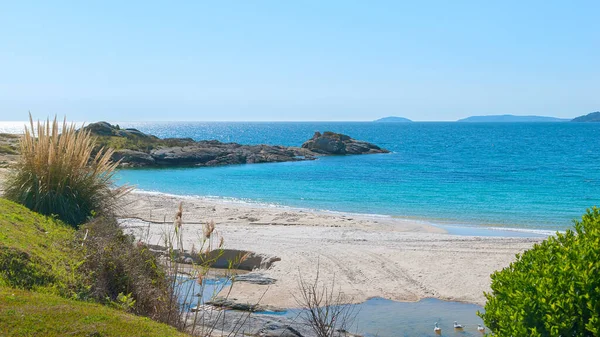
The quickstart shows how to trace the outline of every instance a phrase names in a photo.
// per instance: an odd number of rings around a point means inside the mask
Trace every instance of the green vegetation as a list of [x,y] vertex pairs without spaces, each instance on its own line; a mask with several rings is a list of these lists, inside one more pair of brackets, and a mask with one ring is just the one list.
[[122,129],[117,125],[112,125],[106,122],[97,122],[87,126],[83,129],[89,132],[96,137],[96,149],[107,148],[115,150],[122,150],[124,149],[148,153],[153,150],[163,147],[185,146],[194,143],[194,140],[190,138],[173,138],[161,139],[155,136],[146,134],[134,129]]
[[547,239],[521,255],[517,255],[517,260],[508,267],[492,275],[492,293],[486,295],[485,313],[480,314],[487,326],[498,336],[600,336],[600,210],[594,207],[586,213],[580,222],[575,222],[574,229]]
[[0,133],[0,155],[18,155],[19,142],[20,136],[18,135],[8,134],[4,133]]
[[0,199],[0,285],[53,293],[68,297],[75,296],[85,288],[81,283],[81,278],[77,270],[83,259],[83,251],[77,248],[74,238],[75,231],[62,223],[52,218],[33,213],[22,206],[4,199]]
[[24,136],[10,139],[20,141],[20,155],[5,182],[5,196],[18,203],[0,198],[0,335],[34,335],[54,336],[73,335],[98,336],[177,335],[176,330],[139,317],[128,316],[125,312],[141,315],[181,328],[181,315],[179,306],[173,292],[173,282],[146,245],[123,233],[114,217],[114,210],[118,197],[128,192],[128,188],[113,188],[112,177],[117,164],[111,161],[112,150],[104,151],[95,147],[95,140],[89,130],[78,131],[64,122],[60,134],[57,121],[37,124],[37,133],[30,117],[31,129],[26,129]]
[[172,286],[162,266],[158,264],[156,257],[149,251],[146,245],[135,242],[133,237],[123,233],[114,219],[106,218],[99,218],[83,226],[79,233],[80,237],[87,233],[87,237],[83,244],[86,256],[80,268],[81,273],[86,276],[86,282],[89,286],[89,296],[97,301],[108,305],[120,307],[132,313],[149,317],[155,320],[177,326],[179,322],[179,309],[176,301],[172,299]]
[[18,154],[18,151],[16,147],[15,146],[7,145],[2,145],[4,144],[0,145],[0,154],[5,154],[14,155]]
[[20,158],[5,182],[5,197],[24,205],[30,209],[45,215],[57,215],[59,219],[73,226],[77,226],[96,214],[105,214],[110,213],[118,197],[128,190],[125,188],[111,189],[114,170],[118,163],[111,162],[112,150],[100,151],[93,155],[95,142],[89,131],[76,131],[74,124],[68,125],[64,120],[60,134],[56,117],[53,122],[37,123],[37,134],[30,116],[31,129],[26,128],[25,134],[20,143]]
[[9,288],[0,286],[0,336],[12,336],[100,336],[105,337],[138,336],[155,337],[170,336],[188,336],[167,325],[155,322],[147,318],[136,316],[101,305],[65,299],[54,295],[43,294]]
[[[99,311],[98,306],[88,306],[82,303],[60,300],[56,297],[42,295],[58,295],[64,298],[98,302],[109,306],[102,312],[113,313],[114,317],[106,320],[107,327],[113,320],[119,324],[126,324],[125,315],[109,307],[149,317],[161,322],[179,323],[179,309],[172,299],[171,285],[163,269],[144,245],[134,244],[133,238],[123,234],[116,222],[101,218],[87,224],[77,231],[56,219],[35,213],[16,203],[0,198],[0,292],[16,292],[12,288],[34,291],[38,293],[19,292],[27,299],[20,310],[31,311],[33,321],[19,317],[24,325],[35,322],[54,326],[52,322],[61,321],[65,311],[53,312],[52,306],[67,306],[71,311],[86,310]],[[13,305],[20,304],[3,297],[0,301],[0,336],[10,315],[2,308],[14,311]],[[46,330],[45,335],[62,335],[62,330]],[[24,326],[20,332],[26,335],[27,330]],[[48,299],[50,303],[34,302]],[[102,332],[102,336],[113,336]]]

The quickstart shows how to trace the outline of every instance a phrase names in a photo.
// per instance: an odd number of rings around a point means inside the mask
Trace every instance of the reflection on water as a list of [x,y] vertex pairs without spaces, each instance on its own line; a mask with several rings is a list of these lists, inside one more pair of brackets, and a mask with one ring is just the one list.
[[177,277],[176,292],[180,303],[186,311],[198,305],[209,301],[215,297],[225,287],[231,284],[230,280],[226,278],[208,279],[203,279],[201,286],[195,278],[183,277]]
[[[483,308],[477,305],[457,302],[448,302],[430,298],[415,302],[399,302],[378,298],[374,298],[356,305],[358,312],[356,323],[350,331],[359,333],[367,337],[437,336],[433,330],[436,321],[442,330],[441,336],[458,336],[465,337],[482,335],[477,329],[477,324],[484,324],[476,314],[478,310],[483,311]],[[293,309],[281,314],[291,319],[298,319],[299,309]],[[452,327],[455,320],[466,327],[461,330],[456,330]]]
[[[400,302],[379,298],[373,298],[355,305],[356,321],[350,332],[358,333],[367,337],[440,336],[435,334],[433,330],[436,321],[442,330],[441,336],[457,336],[466,337],[483,335],[477,329],[478,324],[483,324],[482,320],[476,315],[477,311],[483,311],[483,307],[473,304],[444,301],[430,298],[415,302]],[[180,302],[186,310],[210,300],[215,296],[226,286],[230,285],[230,281],[226,278],[204,279],[201,287],[195,279],[180,277],[177,284]],[[285,317],[298,323],[301,309],[290,309],[282,312],[259,312],[255,314]],[[464,325],[464,329],[456,331],[453,327],[454,320]],[[194,296],[201,293],[203,296]]]

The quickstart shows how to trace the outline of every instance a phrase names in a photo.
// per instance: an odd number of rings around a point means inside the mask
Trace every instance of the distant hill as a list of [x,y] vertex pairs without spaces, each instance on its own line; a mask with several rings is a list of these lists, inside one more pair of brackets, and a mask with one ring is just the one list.
[[379,119],[378,119],[373,122],[397,123],[401,123],[412,122],[412,120],[405,118],[401,117],[389,116],[391,117],[386,117]]
[[504,115],[489,115],[485,116],[473,116],[466,118],[458,120],[457,122],[568,122],[568,119],[564,119],[552,117],[540,116],[526,116]]
[[577,117],[572,120],[572,122],[600,122],[600,111],[596,111],[589,114]]

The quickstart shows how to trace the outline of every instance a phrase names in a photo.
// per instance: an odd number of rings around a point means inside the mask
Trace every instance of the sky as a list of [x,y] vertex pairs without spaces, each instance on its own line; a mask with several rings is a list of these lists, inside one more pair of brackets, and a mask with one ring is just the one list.
[[35,119],[58,115],[77,121],[310,121],[352,121],[371,120],[387,116],[401,116],[420,121],[449,121],[473,115],[505,114],[554,116],[568,118],[600,110],[600,1],[274,1],[0,1],[0,120],[26,120],[30,110]]

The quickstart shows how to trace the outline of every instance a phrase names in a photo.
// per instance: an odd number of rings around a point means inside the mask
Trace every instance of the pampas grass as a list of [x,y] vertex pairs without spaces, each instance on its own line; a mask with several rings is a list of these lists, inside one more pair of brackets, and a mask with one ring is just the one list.
[[112,179],[118,163],[111,161],[112,149],[102,149],[94,153],[95,140],[88,130],[77,131],[74,124],[68,125],[65,118],[59,132],[59,124],[56,118],[35,125],[30,114],[30,128],[25,127],[25,133],[20,142],[20,158],[5,181],[4,194],[6,198],[22,204],[32,210],[45,215],[54,216],[71,225],[76,227],[95,215],[110,215],[116,206],[117,199],[129,191],[128,187],[114,188]]

